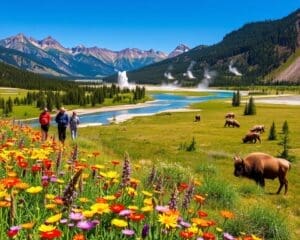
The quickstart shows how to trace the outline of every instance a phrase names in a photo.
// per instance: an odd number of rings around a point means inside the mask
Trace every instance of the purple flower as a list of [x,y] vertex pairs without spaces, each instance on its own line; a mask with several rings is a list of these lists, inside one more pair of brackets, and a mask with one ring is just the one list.
[[191,224],[182,220],[178,223],[185,228],[187,228],[191,227]]
[[146,224],[143,226],[142,233],[142,237],[143,239],[147,237],[149,233],[149,226],[150,225]]
[[231,235],[228,233],[223,233],[223,240],[235,240],[235,238]]
[[10,231],[18,231],[22,229],[22,227],[20,226],[12,226],[8,229],[10,229]]
[[133,236],[135,233],[135,231],[130,229],[126,229],[122,230],[122,233],[127,236]]
[[48,180],[48,176],[44,175],[42,177],[42,181],[44,181]]
[[123,210],[119,212],[119,216],[127,216],[131,214],[132,212],[132,211],[128,209],[124,209],[126,210]]
[[68,227],[74,227],[74,223],[70,223],[69,222]]
[[60,222],[62,224],[66,224],[68,221],[68,219],[64,218],[65,219],[61,219]]
[[83,219],[83,215],[81,213],[77,213],[71,212],[69,216],[70,219],[75,221],[79,221]]
[[52,176],[50,179],[51,182],[57,182],[57,177],[56,176]]
[[169,211],[169,207],[168,206],[164,206],[158,205],[155,207],[156,211],[163,213]]
[[86,231],[90,230],[95,226],[93,222],[89,221],[80,221],[77,223],[77,227],[83,230],[87,230]]

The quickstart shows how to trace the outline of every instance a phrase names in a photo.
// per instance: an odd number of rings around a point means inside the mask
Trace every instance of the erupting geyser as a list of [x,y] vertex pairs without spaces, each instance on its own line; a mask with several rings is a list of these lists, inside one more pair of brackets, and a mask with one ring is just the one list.
[[120,88],[129,88],[128,78],[126,72],[127,71],[119,71],[118,74],[118,84]]

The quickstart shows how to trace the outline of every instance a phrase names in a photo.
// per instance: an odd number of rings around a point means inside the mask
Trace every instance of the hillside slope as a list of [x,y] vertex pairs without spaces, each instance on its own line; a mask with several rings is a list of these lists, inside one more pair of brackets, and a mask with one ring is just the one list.
[[[133,82],[159,84],[163,82],[175,82],[175,79],[183,85],[194,85],[199,83],[203,80],[212,84],[219,85],[256,84],[262,82],[267,75],[286,61],[299,47],[300,36],[299,27],[300,11],[299,9],[288,16],[278,20],[250,23],[245,25],[241,28],[226,35],[220,43],[207,47],[200,46],[178,56],[128,73],[129,80]],[[292,73],[288,80],[297,80]]]

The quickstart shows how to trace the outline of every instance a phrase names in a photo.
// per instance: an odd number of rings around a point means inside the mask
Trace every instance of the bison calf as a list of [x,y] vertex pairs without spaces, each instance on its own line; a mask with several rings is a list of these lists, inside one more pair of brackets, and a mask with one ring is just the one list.
[[201,118],[200,114],[196,114],[198,115],[195,115],[195,122],[200,122]]
[[242,139],[243,141],[243,143],[251,142],[252,143],[256,143],[257,141],[258,140],[261,144],[260,134],[255,132],[251,132],[247,134],[246,134],[244,138]]
[[263,187],[265,186],[265,179],[270,179],[274,180],[275,178],[279,178],[280,185],[278,189],[277,194],[279,194],[283,186],[285,186],[285,195],[288,190],[288,180],[286,179],[286,175],[291,166],[290,162],[286,160],[281,158],[277,158],[267,154],[263,153],[256,152],[250,154],[243,159],[239,157],[234,157],[234,175],[237,177],[243,176],[244,177],[255,180],[256,183]]
[[226,118],[235,118],[235,114],[231,112],[230,112],[226,114],[225,117]]

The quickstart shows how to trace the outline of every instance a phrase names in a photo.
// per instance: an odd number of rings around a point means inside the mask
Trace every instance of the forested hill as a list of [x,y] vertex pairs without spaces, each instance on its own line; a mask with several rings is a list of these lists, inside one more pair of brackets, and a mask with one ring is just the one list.
[[[176,80],[167,80],[168,72],[177,80],[185,85],[194,85],[200,82],[206,77],[210,82],[214,76],[214,85],[254,84],[263,81],[266,75],[284,63],[296,50],[300,45],[300,35],[299,31],[300,27],[300,9],[286,17],[278,20],[250,23],[245,25],[241,28],[226,35],[220,43],[207,47],[197,47],[189,51],[178,56],[128,73],[129,80],[138,83],[154,83],[171,82]],[[189,67],[195,77],[194,80],[186,73]],[[270,79],[270,82],[276,80],[276,75],[274,79]],[[290,81],[299,79],[285,79]]]
[[30,89],[51,90],[64,90],[71,89],[75,86],[74,82],[67,81],[54,78],[48,78],[44,76],[23,70],[21,70],[6,64],[0,62],[0,87],[14,87],[26,89]]

